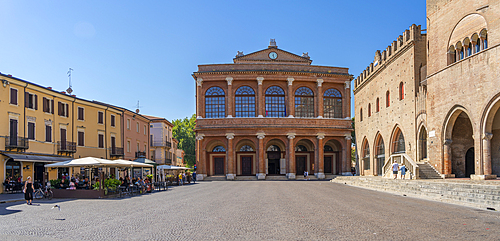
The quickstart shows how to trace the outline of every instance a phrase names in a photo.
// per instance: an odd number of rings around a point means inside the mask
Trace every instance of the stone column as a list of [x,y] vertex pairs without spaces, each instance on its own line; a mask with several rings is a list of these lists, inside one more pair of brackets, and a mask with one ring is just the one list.
[[257,114],[259,118],[263,118],[264,117],[265,109],[265,99],[263,93],[263,88],[262,84],[263,84],[264,77],[257,77],[258,86],[257,97]]
[[226,98],[227,112],[227,118],[232,118],[233,110],[233,102],[234,100],[232,90],[232,84],[233,78],[231,77],[226,77],[227,84],[228,86]]
[[263,133],[257,133],[258,143],[258,170],[257,177],[260,181],[261,180],[266,178],[265,165],[265,157],[264,142],[265,134]]
[[295,179],[296,177],[295,158],[294,143],[295,133],[288,133],[287,136],[289,140],[288,149],[288,167],[289,167],[287,175],[288,179]]
[[316,102],[318,118],[323,118],[323,114],[324,110],[323,103],[324,102],[323,93],[322,87],[323,79],[317,79],[317,98],[316,96],[317,101]]
[[350,105],[351,101],[350,94],[350,81],[345,81],[345,93],[343,96],[342,104],[343,112],[343,117],[347,119],[350,119],[350,112],[351,114]]
[[484,172],[483,170],[484,175],[490,175],[492,174],[491,155],[491,140],[493,136],[493,134],[491,133],[485,133],[483,136],[482,140],[483,142],[483,160]]
[[323,179],[325,178],[324,169],[324,147],[323,140],[325,136],[325,134],[323,133],[318,133],[317,136],[318,141],[317,142],[317,151],[318,155],[317,162],[315,162],[315,176],[319,179]]
[[289,77],[288,79],[287,77],[288,85],[288,89],[287,102],[288,104],[287,109],[288,117],[290,118],[294,118],[294,97],[293,88],[292,83],[293,85],[294,78]]
[[204,96],[202,92],[202,87],[203,79],[201,78],[197,78],[196,83],[197,83],[196,94],[197,101],[196,108],[196,112],[197,119],[202,119],[203,111],[202,112],[203,106],[202,107],[203,103]]
[[206,167],[206,163],[205,158],[206,160],[206,155],[204,156],[202,151],[202,147],[204,136],[203,134],[198,134],[196,137],[196,162],[198,171],[196,176],[197,180],[202,180],[207,176]]
[[344,147],[342,153],[343,159],[343,163],[342,167],[343,171],[342,175],[349,176],[353,175],[352,174],[351,171],[351,143],[352,139],[351,135],[346,135],[345,138],[345,149]]
[[452,140],[448,139],[446,139],[443,144],[444,161],[443,166],[443,173],[447,178],[452,172],[452,163],[451,165],[452,157],[452,151],[451,146]]
[[234,180],[235,176],[236,176],[234,172],[233,174],[234,168],[234,164],[235,166],[234,159],[234,154],[233,145],[234,133],[226,133],[226,138],[228,139],[227,146],[227,152],[226,156],[227,166],[226,179],[229,180]]

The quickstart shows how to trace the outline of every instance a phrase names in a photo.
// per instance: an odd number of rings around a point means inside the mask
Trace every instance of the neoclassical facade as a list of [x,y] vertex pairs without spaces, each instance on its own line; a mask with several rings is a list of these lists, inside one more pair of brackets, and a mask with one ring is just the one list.
[[500,114],[500,96],[499,65],[500,24],[497,20],[500,13],[499,1],[441,0],[427,0],[427,32],[414,25],[401,36],[384,53],[377,52],[375,60],[355,81],[355,97],[357,153],[359,157],[362,175],[382,175],[387,173],[391,160],[403,161],[411,167],[410,172],[417,177],[424,173],[418,170],[425,167],[433,168],[442,178],[459,177],[468,177],[472,179],[492,179],[500,175]]
[[307,171],[321,179],[327,175],[338,175],[350,173],[351,126],[350,109],[350,82],[352,77],[345,68],[311,65],[311,61],[307,53],[299,56],[277,48],[275,42],[271,40],[270,46],[266,49],[245,55],[240,51],[231,64],[221,64],[199,65],[193,76],[196,81],[196,158],[198,179],[202,180],[208,176],[225,176],[229,181],[241,176],[254,176],[258,179],[265,179],[269,176],[281,176],[293,179]]

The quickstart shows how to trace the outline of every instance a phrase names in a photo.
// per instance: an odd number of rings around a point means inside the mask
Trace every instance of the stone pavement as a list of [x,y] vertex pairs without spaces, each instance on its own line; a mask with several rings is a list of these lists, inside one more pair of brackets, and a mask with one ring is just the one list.
[[0,194],[0,203],[4,203],[11,202],[21,201],[25,200],[24,195],[24,193],[20,192],[22,193],[4,193]]
[[[357,240],[361,239],[380,240],[462,240],[469,239],[492,240],[500,238],[500,214],[496,212],[424,200],[379,192],[323,181],[246,181],[242,182],[214,181],[172,188],[168,191],[120,199],[82,200],[58,200],[34,202],[40,205],[29,206],[21,202],[0,204],[0,236],[8,240],[185,240]],[[61,211],[50,208],[55,204],[61,205]]]

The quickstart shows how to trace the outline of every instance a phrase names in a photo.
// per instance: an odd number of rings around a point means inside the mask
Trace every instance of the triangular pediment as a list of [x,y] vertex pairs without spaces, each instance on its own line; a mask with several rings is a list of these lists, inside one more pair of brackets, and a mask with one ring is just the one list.
[[262,63],[285,64],[299,64],[310,65],[312,62],[309,57],[307,53],[305,53],[301,56],[285,51],[273,46],[271,46],[265,49],[244,55],[243,53],[238,51],[237,56],[233,60],[235,64]]

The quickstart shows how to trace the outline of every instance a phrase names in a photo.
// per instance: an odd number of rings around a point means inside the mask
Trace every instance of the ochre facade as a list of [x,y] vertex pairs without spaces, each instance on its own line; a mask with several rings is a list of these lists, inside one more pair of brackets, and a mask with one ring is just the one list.
[[245,55],[239,51],[232,64],[199,65],[193,76],[196,81],[196,158],[198,179],[202,179],[208,176],[224,176],[229,180],[242,176],[255,176],[259,179],[266,179],[267,175],[285,176],[289,179],[295,179],[296,175],[302,175],[306,171],[322,179],[327,175],[350,173],[351,120],[350,115],[350,82],[352,78],[347,68],[342,68],[312,65],[307,52],[300,56],[278,49],[273,41],[267,49]]
[[[500,114],[498,110],[500,106],[499,63],[500,24],[498,20],[500,13],[500,1],[431,0],[427,2],[427,26],[426,33],[414,24],[385,51],[381,54],[382,62],[376,53],[375,61],[355,80],[355,99],[357,152],[360,162],[361,175],[379,175],[387,172],[390,160],[404,161],[411,166],[431,165],[442,177],[469,177],[473,179],[490,179],[500,175]],[[386,91],[390,91],[390,106],[386,108]],[[380,111],[375,113],[376,103],[378,97],[380,102]],[[410,172],[418,177],[418,173],[410,168]],[[368,114],[371,105],[372,114]],[[399,98],[402,91],[404,98]],[[383,149],[380,140],[384,141]]]

